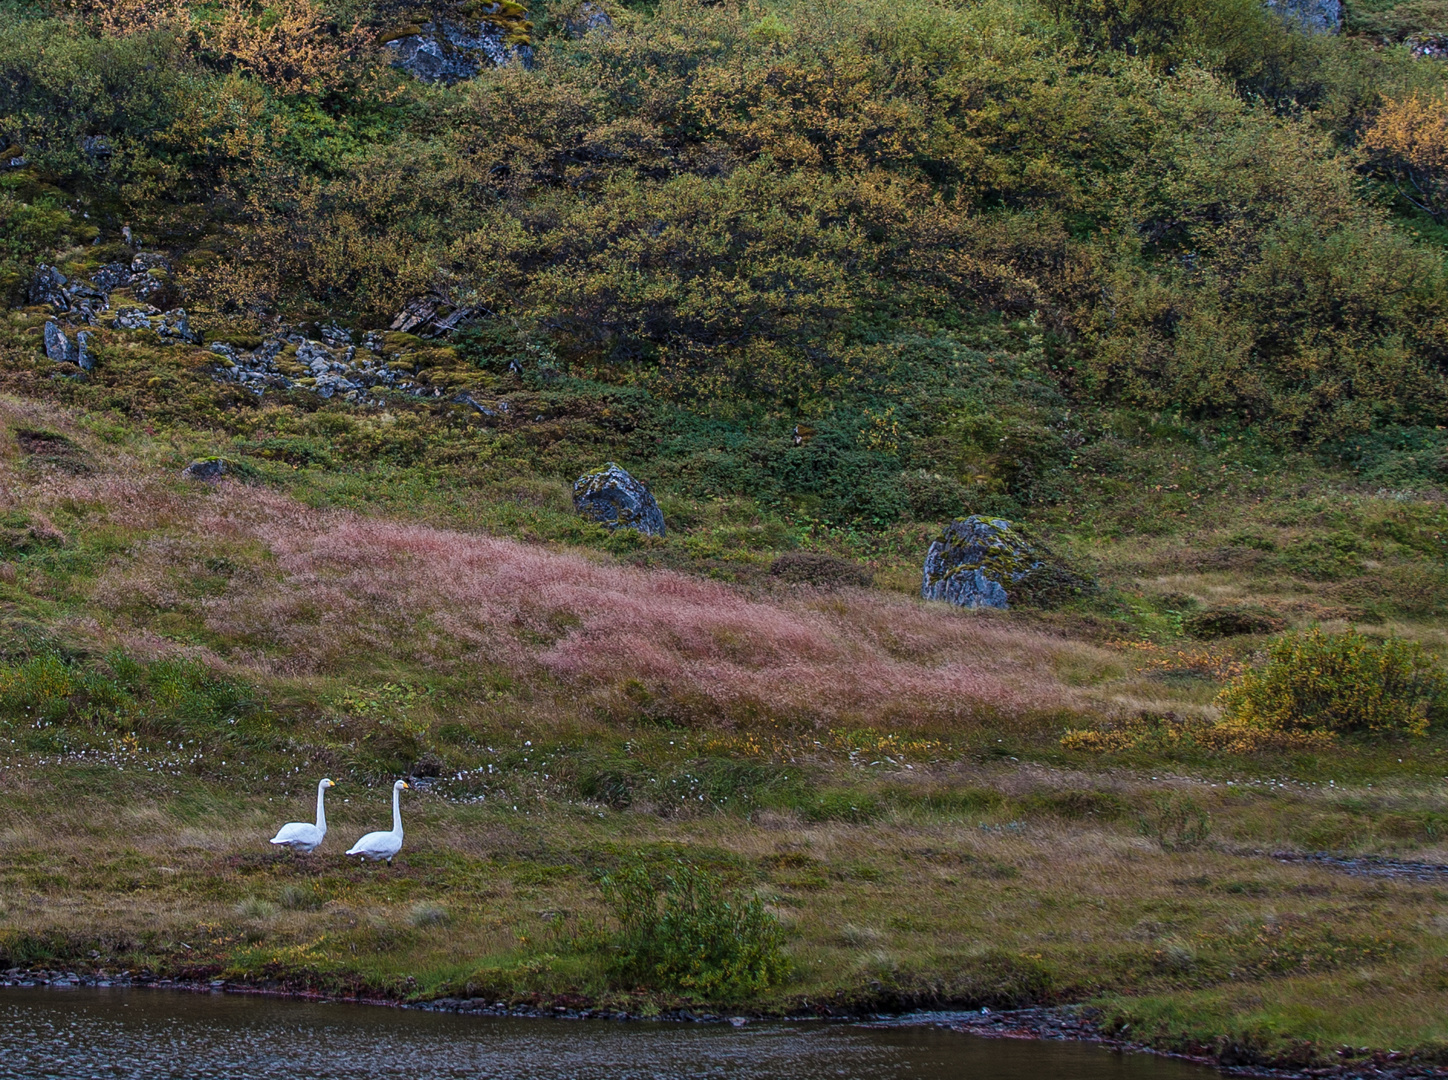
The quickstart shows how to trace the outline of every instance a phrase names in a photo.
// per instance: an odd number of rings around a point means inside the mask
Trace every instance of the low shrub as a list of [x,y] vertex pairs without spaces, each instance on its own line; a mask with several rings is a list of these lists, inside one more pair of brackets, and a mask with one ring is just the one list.
[[703,999],[738,1000],[779,984],[788,972],[783,930],[760,900],[726,890],[721,878],[700,868],[684,864],[661,876],[636,863],[602,879],[603,896],[621,926],[615,944],[614,974],[623,983],[679,992]]
[[409,911],[408,920],[414,927],[440,926],[448,924],[451,920],[451,915],[447,908],[432,902],[423,901],[413,905]]
[[1064,749],[1097,753],[1138,752],[1173,755],[1190,755],[1194,753],[1249,753],[1323,750],[1335,744],[1334,733],[1317,730],[1280,731],[1253,727],[1240,722],[1181,717],[1173,713],[1159,714],[1143,713],[1127,719],[1107,721],[1093,728],[1068,730],[1059,742]]
[[1208,639],[1281,632],[1287,626],[1283,620],[1261,609],[1252,607],[1214,607],[1188,616],[1183,623],[1183,629],[1192,636],[1201,639]]
[[1228,721],[1263,730],[1424,734],[1428,726],[1427,707],[1448,693],[1448,682],[1436,661],[1417,644],[1393,638],[1377,642],[1353,630],[1334,634],[1315,628],[1281,637],[1271,646],[1267,665],[1260,671],[1248,671],[1224,689],[1217,699]]
[[770,566],[770,575],[784,583],[811,586],[823,589],[830,589],[845,586],[868,587],[874,579],[868,570],[852,562],[826,555],[800,552],[787,554],[779,557]]
[[1188,795],[1176,792],[1154,794],[1148,806],[1139,816],[1139,827],[1142,834],[1156,841],[1164,851],[1183,851],[1199,847],[1206,841],[1211,829],[1210,815],[1200,802]]

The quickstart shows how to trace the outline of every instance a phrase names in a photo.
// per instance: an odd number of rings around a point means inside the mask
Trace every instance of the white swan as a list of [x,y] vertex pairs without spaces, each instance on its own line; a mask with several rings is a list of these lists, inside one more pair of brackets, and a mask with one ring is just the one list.
[[324,791],[334,785],[330,779],[322,779],[318,785],[317,798],[317,814],[316,823],[294,822],[283,825],[270,843],[304,853],[310,853],[321,844],[326,834],[327,829],[324,812]]
[[380,831],[369,833],[362,837],[346,854],[360,856],[363,861],[370,859],[374,861],[385,860],[389,865],[401,849],[403,841],[403,830],[400,812],[400,791],[410,788],[406,781],[398,780],[393,786],[393,827],[390,832]]

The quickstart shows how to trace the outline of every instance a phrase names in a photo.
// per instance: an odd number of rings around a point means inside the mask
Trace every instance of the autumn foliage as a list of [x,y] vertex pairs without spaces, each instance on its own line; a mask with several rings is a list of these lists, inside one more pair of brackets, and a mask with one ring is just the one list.
[[341,28],[327,15],[320,0],[283,0],[263,4],[250,0],[222,0],[221,4],[190,0],[71,0],[68,9],[74,18],[104,34],[121,37],[167,29],[182,35],[198,53],[240,68],[283,94],[311,93],[337,88],[346,81],[348,65],[359,57],[370,40],[359,27]]
[[1415,93],[1399,100],[1388,101],[1364,136],[1364,145],[1373,152],[1396,184],[1399,195],[1441,223],[1448,223],[1448,94],[1432,95]]

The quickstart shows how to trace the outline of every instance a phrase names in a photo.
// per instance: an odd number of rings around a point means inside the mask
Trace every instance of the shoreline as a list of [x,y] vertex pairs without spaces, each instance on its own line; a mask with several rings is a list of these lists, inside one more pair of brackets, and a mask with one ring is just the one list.
[[1177,1051],[1114,1036],[1099,1025],[1100,1010],[1088,1005],[1038,1006],[1004,1010],[947,1008],[896,1013],[802,1003],[801,1008],[774,1013],[752,1011],[715,1012],[705,1008],[677,1007],[650,1015],[615,1009],[561,1004],[489,1002],[485,999],[442,998],[416,1002],[259,985],[225,980],[191,980],[125,973],[115,976],[89,975],[73,971],[11,969],[0,975],[0,989],[115,989],[239,995],[305,1002],[326,1002],[494,1018],[726,1024],[741,1027],[754,1023],[832,1022],[878,1028],[936,1027],[982,1038],[1081,1042],[1123,1053],[1147,1054],[1181,1060],[1215,1070],[1222,1076],[1267,1078],[1271,1080],[1440,1080],[1448,1075],[1448,1067],[1413,1061],[1401,1052],[1361,1049],[1353,1060],[1325,1066],[1294,1067],[1234,1061],[1240,1050],[1224,1038],[1218,1047],[1197,1046]]

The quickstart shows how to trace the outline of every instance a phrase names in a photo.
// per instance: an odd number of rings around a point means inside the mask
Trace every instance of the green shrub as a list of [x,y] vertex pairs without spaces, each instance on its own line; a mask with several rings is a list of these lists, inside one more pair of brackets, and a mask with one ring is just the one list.
[[1139,827],[1142,834],[1156,841],[1164,851],[1181,851],[1197,848],[1205,842],[1211,831],[1210,815],[1200,802],[1188,795],[1176,792],[1154,794],[1148,806],[1139,816]]
[[1183,623],[1183,630],[1193,637],[1201,639],[1224,638],[1245,635],[1267,634],[1282,631],[1285,627],[1284,621],[1270,612],[1251,606],[1215,606],[1188,616]]
[[603,879],[603,895],[622,927],[616,939],[615,976],[625,983],[684,993],[702,999],[733,1000],[745,998],[780,983],[788,972],[782,928],[759,900],[726,891],[720,877],[697,867],[682,864],[663,876],[637,863]]
[[110,654],[101,662],[81,663],[54,651],[46,651],[0,666],[0,720],[36,720],[165,736],[202,727],[215,730],[257,710],[248,688],[189,660],[138,661],[119,654]]
[[1448,693],[1448,681],[1436,661],[1417,644],[1393,638],[1378,643],[1355,631],[1333,634],[1315,628],[1281,637],[1270,646],[1268,663],[1262,670],[1245,673],[1222,691],[1218,699],[1228,720],[1267,730],[1424,734],[1428,726],[1427,707]]

